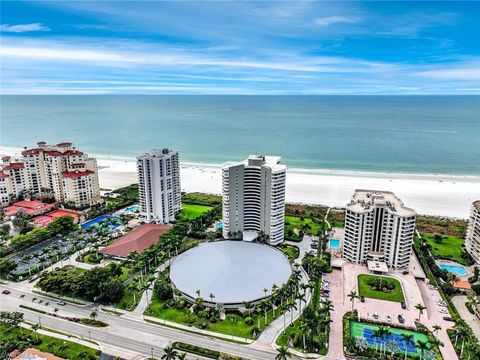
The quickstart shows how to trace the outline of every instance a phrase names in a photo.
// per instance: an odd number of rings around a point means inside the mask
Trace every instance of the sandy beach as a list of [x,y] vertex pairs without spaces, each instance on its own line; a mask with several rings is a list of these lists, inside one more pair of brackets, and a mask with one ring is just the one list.
[[[436,215],[460,218],[468,218],[472,201],[480,199],[480,176],[459,176],[439,175],[375,173],[325,170],[289,169],[287,175],[287,182],[286,201],[293,203],[318,204],[339,207],[343,207],[348,202],[355,189],[385,190],[392,191],[403,200],[406,205],[413,208],[420,214]],[[191,164],[181,163],[181,181],[182,191],[190,192],[197,191],[217,194],[221,194],[221,165],[197,164]],[[136,182],[136,164],[134,160],[115,158],[106,158],[98,156],[99,175],[100,187],[104,189],[113,189],[131,184]],[[17,155],[21,150],[8,148],[0,148],[0,154],[5,155]]]

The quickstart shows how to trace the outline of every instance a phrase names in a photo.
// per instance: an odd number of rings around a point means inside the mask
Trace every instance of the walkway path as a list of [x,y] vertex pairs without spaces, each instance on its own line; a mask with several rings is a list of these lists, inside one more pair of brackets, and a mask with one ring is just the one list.
[[475,315],[470,313],[466,307],[465,304],[467,300],[467,296],[460,295],[458,296],[454,296],[452,299],[453,302],[462,319],[464,319],[471,328],[477,338],[480,342],[480,321]]
[[343,352],[343,315],[350,310],[350,304],[347,304],[344,297],[344,288],[343,270],[334,270],[329,274],[322,278],[330,280],[330,297],[334,304],[334,308],[331,314],[331,318],[329,338],[329,346],[327,356],[337,359],[344,359]]
[[[307,287],[305,301],[300,307],[299,300],[296,301],[297,310],[293,310],[293,314],[291,314],[292,310],[286,312],[285,316],[280,316],[276,319],[261,333],[256,342],[272,344],[276,339],[285,329],[288,326],[292,323],[292,317],[294,322],[301,314],[300,309],[301,306],[302,312],[305,308],[311,301],[311,291]],[[301,267],[300,269],[302,278],[300,283],[308,284],[309,279],[305,271]]]
[[146,311],[152,298],[154,285],[156,280],[161,272],[162,272],[172,263],[175,258],[175,256],[174,256],[157,267],[154,272],[155,280],[151,284],[148,289],[147,289],[142,293],[141,298],[138,304],[134,310],[133,309],[133,313],[142,314]]

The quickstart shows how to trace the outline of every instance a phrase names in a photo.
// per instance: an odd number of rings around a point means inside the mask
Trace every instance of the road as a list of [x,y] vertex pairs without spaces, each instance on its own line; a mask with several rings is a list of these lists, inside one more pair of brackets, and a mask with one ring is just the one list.
[[[102,347],[110,347],[122,349],[128,349],[133,352],[146,356],[150,356],[152,346],[155,354],[163,354],[162,349],[172,342],[180,341],[216,350],[248,359],[275,359],[276,352],[272,347],[261,344],[241,345],[205,336],[201,336],[170,328],[154,325],[139,319],[126,318],[108,314],[103,312],[98,312],[98,319],[111,325],[105,328],[95,328],[71,322],[47,315],[43,315],[24,308],[19,308],[20,304],[43,310],[47,310],[46,306],[37,302],[31,302],[33,297],[50,302],[48,310],[52,312],[54,307],[60,308],[59,315],[66,315],[78,317],[89,317],[93,308],[69,304],[62,307],[55,304],[55,300],[26,292],[12,283],[7,285],[12,294],[0,296],[0,306],[3,311],[22,311],[26,321],[37,323],[40,321],[43,326],[88,339],[90,335],[92,340],[100,343]],[[0,292],[8,287],[2,284]]]

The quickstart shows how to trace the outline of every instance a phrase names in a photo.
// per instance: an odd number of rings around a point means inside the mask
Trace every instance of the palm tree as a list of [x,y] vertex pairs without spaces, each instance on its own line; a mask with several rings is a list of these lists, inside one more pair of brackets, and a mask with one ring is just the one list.
[[428,342],[420,340],[418,340],[416,344],[417,347],[420,351],[420,359],[423,359],[424,354],[425,350],[429,350]]
[[81,352],[76,356],[76,359],[81,360],[88,358],[88,352],[85,350]]
[[68,344],[67,346],[66,342],[61,343],[58,347],[58,351],[61,353],[64,353],[68,348]]
[[92,311],[90,314],[90,319],[91,317],[94,321],[98,315],[97,311]]
[[32,324],[31,326],[31,330],[35,333],[36,337],[37,341],[38,340],[38,336],[37,332],[40,326],[39,324]]
[[186,359],[187,353],[184,352],[184,353],[179,354],[177,357],[178,360],[184,360]]
[[408,353],[408,347],[411,343],[411,345],[415,345],[414,338],[413,334],[403,333],[402,334],[401,336],[404,343],[405,351],[405,360],[407,359]]
[[422,315],[424,310],[426,310],[426,307],[422,304],[419,303],[415,305],[415,307],[418,311],[419,309],[419,314],[418,321],[420,322],[421,315]]
[[211,301],[212,302],[214,301],[212,300],[216,297],[215,296],[212,292],[211,294],[210,292],[209,297]]
[[351,310],[353,314],[354,308],[354,303],[355,299],[359,298],[359,297],[355,291],[351,291],[349,295],[348,293],[348,297],[349,297],[352,304],[352,310]]
[[460,281],[460,279],[457,274],[449,272],[447,276],[448,281],[454,286]]
[[303,349],[306,350],[306,334],[309,328],[308,324],[305,322],[300,322],[298,326],[298,334],[302,336]]
[[267,288],[264,288],[263,291],[265,294],[265,298],[267,296],[268,290]]
[[196,290],[195,292],[197,295],[197,297],[200,297],[201,291],[200,290]]
[[162,355],[161,359],[168,360],[175,360],[178,354],[178,352],[170,345],[164,349],[164,355]]
[[278,352],[275,358],[275,360],[286,360],[291,358],[291,355],[286,347],[283,346],[278,349]]
[[436,337],[438,335],[438,331],[439,331],[443,328],[439,325],[435,324],[432,328],[434,333],[435,333]]

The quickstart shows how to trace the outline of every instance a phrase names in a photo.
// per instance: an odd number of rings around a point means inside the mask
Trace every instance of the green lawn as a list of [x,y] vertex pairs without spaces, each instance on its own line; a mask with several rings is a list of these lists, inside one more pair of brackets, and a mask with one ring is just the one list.
[[429,233],[425,233],[421,235],[431,247],[432,256],[440,258],[454,259],[457,263],[465,264],[465,260],[461,256],[461,248],[465,240],[456,236],[450,236],[442,235],[443,239],[441,243],[436,243],[434,240],[434,234]]
[[[364,337],[366,329],[369,334],[371,329],[373,332],[381,326],[375,324],[369,323],[362,323],[354,321],[350,321],[350,335],[353,337]],[[419,341],[423,341],[428,342],[428,338],[426,334],[421,333],[409,330],[392,327],[388,327],[392,335],[396,335],[407,334],[413,335],[415,342]],[[415,351],[409,351],[409,355],[419,356],[419,353]],[[403,348],[404,344],[400,341],[396,343]],[[399,337],[394,336],[390,336],[391,339],[398,339]],[[403,354],[406,352],[398,350],[397,353]],[[371,347],[373,348],[375,347],[372,343]]]
[[[358,276],[358,285],[359,295],[368,298],[399,302],[404,301],[404,297],[400,282],[394,278],[388,277],[383,277],[372,275],[367,275],[363,274]],[[395,284],[395,288],[390,292],[378,291],[370,287],[367,283],[370,279],[375,279],[377,278],[387,280]]]
[[[7,331],[3,325],[0,325],[0,338],[7,343],[9,339],[13,341],[20,340],[21,336],[27,335],[32,340],[37,338],[41,339],[41,343],[37,345],[27,345],[43,352],[50,353],[63,358],[70,359],[75,359],[80,358],[79,354],[85,351],[88,355],[82,355],[81,359],[100,359],[100,354],[96,350],[70,341],[66,341],[45,335],[35,334],[31,331],[26,329],[17,329],[13,331]],[[60,352],[59,347],[63,344],[67,345],[67,349]],[[9,351],[13,351],[15,349],[8,349]]]
[[288,259],[292,262],[299,257],[299,248],[295,246],[289,245],[283,245],[278,248],[288,257]]
[[133,291],[125,290],[122,298],[116,305],[115,303],[115,308],[131,311],[133,311],[136,306],[138,303],[143,292],[135,291],[135,304],[134,301],[134,295],[133,297],[134,292]]
[[212,208],[213,207],[204,205],[188,204],[183,203],[182,205],[182,209],[181,210],[177,216],[178,219],[183,219],[192,220],[198,217],[212,209]]
[[[303,240],[293,233],[296,228],[299,231],[303,231],[309,234],[313,235],[317,235],[319,230],[320,224],[316,223],[310,218],[304,218],[303,221],[300,217],[292,216],[285,216],[285,233],[290,236],[286,236],[288,240],[297,241]],[[306,226],[304,229],[304,225],[308,225],[308,229]]]
[[[252,339],[251,329],[260,323],[260,329],[264,330],[264,316],[259,317],[252,314],[254,324],[250,326],[245,324],[244,318],[237,314],[227,314],[225,320],[214,323],[209,323],[206,330],[228,335],[231,335],[243,338]],[[145,315],[153,316],[162,319],[184,325],[188,325],[187,320],[188,308],[178,310],[174,308],[163,309],[165,301],[153,300],[145,313]],[[268,323],[271,323],[273,319],[273,312],[269,311],[267,314]],[[274,315],[278,316],[278,309]],[[245,315],[246,318],[249,315]]]

